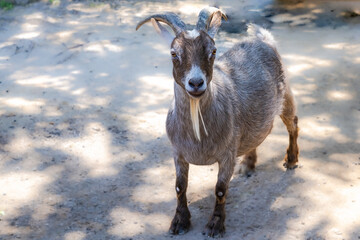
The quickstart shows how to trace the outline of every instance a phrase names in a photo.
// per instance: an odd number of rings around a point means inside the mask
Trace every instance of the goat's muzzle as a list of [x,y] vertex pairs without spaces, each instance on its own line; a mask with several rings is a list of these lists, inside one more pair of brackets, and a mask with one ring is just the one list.
[[189,94],[193,97],[197,98],[204,94],[206,89],[206,82],[201,78],[191,78],[188,83],[188,85],[186,89]]

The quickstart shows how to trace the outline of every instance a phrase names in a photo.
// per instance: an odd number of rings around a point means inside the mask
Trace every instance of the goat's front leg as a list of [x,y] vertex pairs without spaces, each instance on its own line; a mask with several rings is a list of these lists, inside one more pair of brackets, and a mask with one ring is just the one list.
[[189,210],[187,204],[186,192],[188,183],[188,179],[189,163],[186,162],[182,156],[175,156],[174,158],[176,170],[176,184],[175,188],[177,195],[177,205],[176,212],[171,224],[169,232],[176,235],[185,233],[189,230],[190,226],[190,221],[191,215]]
[[219,168],[218,179],[215,190],[216,201],[214,211],[211,218],[207,224],[203,233],[211,237],[222,237],[225,231],[224,220],[225,222],[225,203],[228,190],[228,186],[232,175],[234,170],[235,162],[235,156],[229,156],[228,159],[223,159],[225,160],[219,163]]

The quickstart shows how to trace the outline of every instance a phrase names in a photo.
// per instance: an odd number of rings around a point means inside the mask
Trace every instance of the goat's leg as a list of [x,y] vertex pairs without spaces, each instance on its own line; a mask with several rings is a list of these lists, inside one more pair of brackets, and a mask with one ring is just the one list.
[[218,178],[215,190],[216,201],[214,211],[212,216],[207,224],[203,233],[211,237],[220,237],[224,234],[225,230],[224,222],[225,220],[225,203],[228,190],[228,186],[232,175],[234,170],[235,161],[235,157],[230,157],[232,158],[227,159],[222,162],[219,162],[219,169]]
[[284,160],[284,167],[291,169],[295,168],[298,161],[299,150],[298,147],[297,141],[299,128],[298,127],[298,118],[296,115],[296,107],[294,99],[290,89],[288,88],[285,94],[284,99],[284,106],[283,111],[280,117],[286,126],[289,134],[289,146],[287,150],[287,153]]
[[175,156],[174,160],[176,169],[176,184],[175,188],[177,195],[177,206],[175,215],[171,223],[170,227],[169,232],[174,235],[186,233],[189,229],[191,224],[190,221],[191,215],[189,210],[187,204],[186,192],[188,183],[188,179],[189,163],[186,162],[182,156]]
[[240,166],[239,173],[243,174],[245,176],[250,177],[254,171],[255,170],[255,166],[257,159],[256,148],[246,154],[240,164]]

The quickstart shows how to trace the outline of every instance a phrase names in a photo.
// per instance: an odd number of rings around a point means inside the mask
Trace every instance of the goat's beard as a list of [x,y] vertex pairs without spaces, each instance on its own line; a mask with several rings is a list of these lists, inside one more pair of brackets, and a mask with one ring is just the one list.
[[200,117],[202,124],[204,128],[205,134],[208,135],[208,133],[205,126],[201,112],[200,105],[200,99],[195,99],[190,97],[190,112],[191,120],[193,128],[194,134],[198,141],[201,141],[200,131],[199,116],[200,114]]

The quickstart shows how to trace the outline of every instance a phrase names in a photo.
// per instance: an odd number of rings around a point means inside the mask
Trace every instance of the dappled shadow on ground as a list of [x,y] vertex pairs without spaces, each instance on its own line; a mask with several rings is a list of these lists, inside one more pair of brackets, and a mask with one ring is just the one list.
[[[156,84],[166,80],[167,69],[156,65],[139,72],[137,50],[148,48],[147,44],[141,45],[136,39],[139,35],[127,35],[134,28],[120,23],[118,13],[109,14],[104,10],[89,8],[84,11],[72,9],[56,9],[39,3],[36,8],[18,8],[14,18],[8,22],[1,40],[1,70],[3,74],[1,104],[1,211],[1,239],[104,239],[130,236],[160,229],[151,219],[168,218],[155,201],[163,202],[164,195],[159,199],[161,183],[157,183],[160,189],[154,189],[155,183],[152,179],[171,164],[169,144],[164,136],[163,124],[155,126],[154,122],[164,122],[164,116],[171,99],[171,92],[164,93],[171,85],[171,80],[155,90],[149,81],[159,80]],[[153,58],[143,55],[142,61],[149,62]],[[173,196],[160,205],[166,207],[166,201],[173,201]],[[137,225],[136,220],[140,217],[142,221]]]
[[[150,27],[145,27],[139,32],[134,32],[135,23],[142,17],[155,12],[175,9],[185,20],[194,21],[195,14],[205,3],[125,2],[110,9],[107,4],[71,3],[64,1],[58,7],[42,3],[18,8],[0,18],[0,70],[3,76],[1,80],[0,113],[0,239],[168,239],[167,230],[175,208],[174,177],[171,149],[164,131],[165,116],[172,97],[171,67],[166,46],[161,43]],[[235,175],[230,185],[227,207],[227,239],[287,239],[291,238],[316,239],[356,238],[360,235],[356,217],[360,214],[358,205],[359,177],[359,95],[359,39],[346,28],[332,32],[331,27],[319,29],[302,24],[291,26],[273,21],[272,26],[297,99],[301,130],[300,135],[301,156],[299,168],[294,171],[286,171],[280,166],[287,144],[287,134],[281,122],[277,119],[273,132],[259,149],[259,164],[256,174],[248,179]],[[199,239],[214,204],[213,190],[216,179],[217,166],[191,168],[188,198],[194,228],[187,234],[186,239]],[[219,34],[218,45],[222,52],[240,36],[226,30]],[[247,6],[247,12],[255,13],[253,6]],[[271,8],[259,3],[265,12]],[[304,41],[309,39],[312,43],[305,46]],[[231,3],[224,2],[224,9]]]

